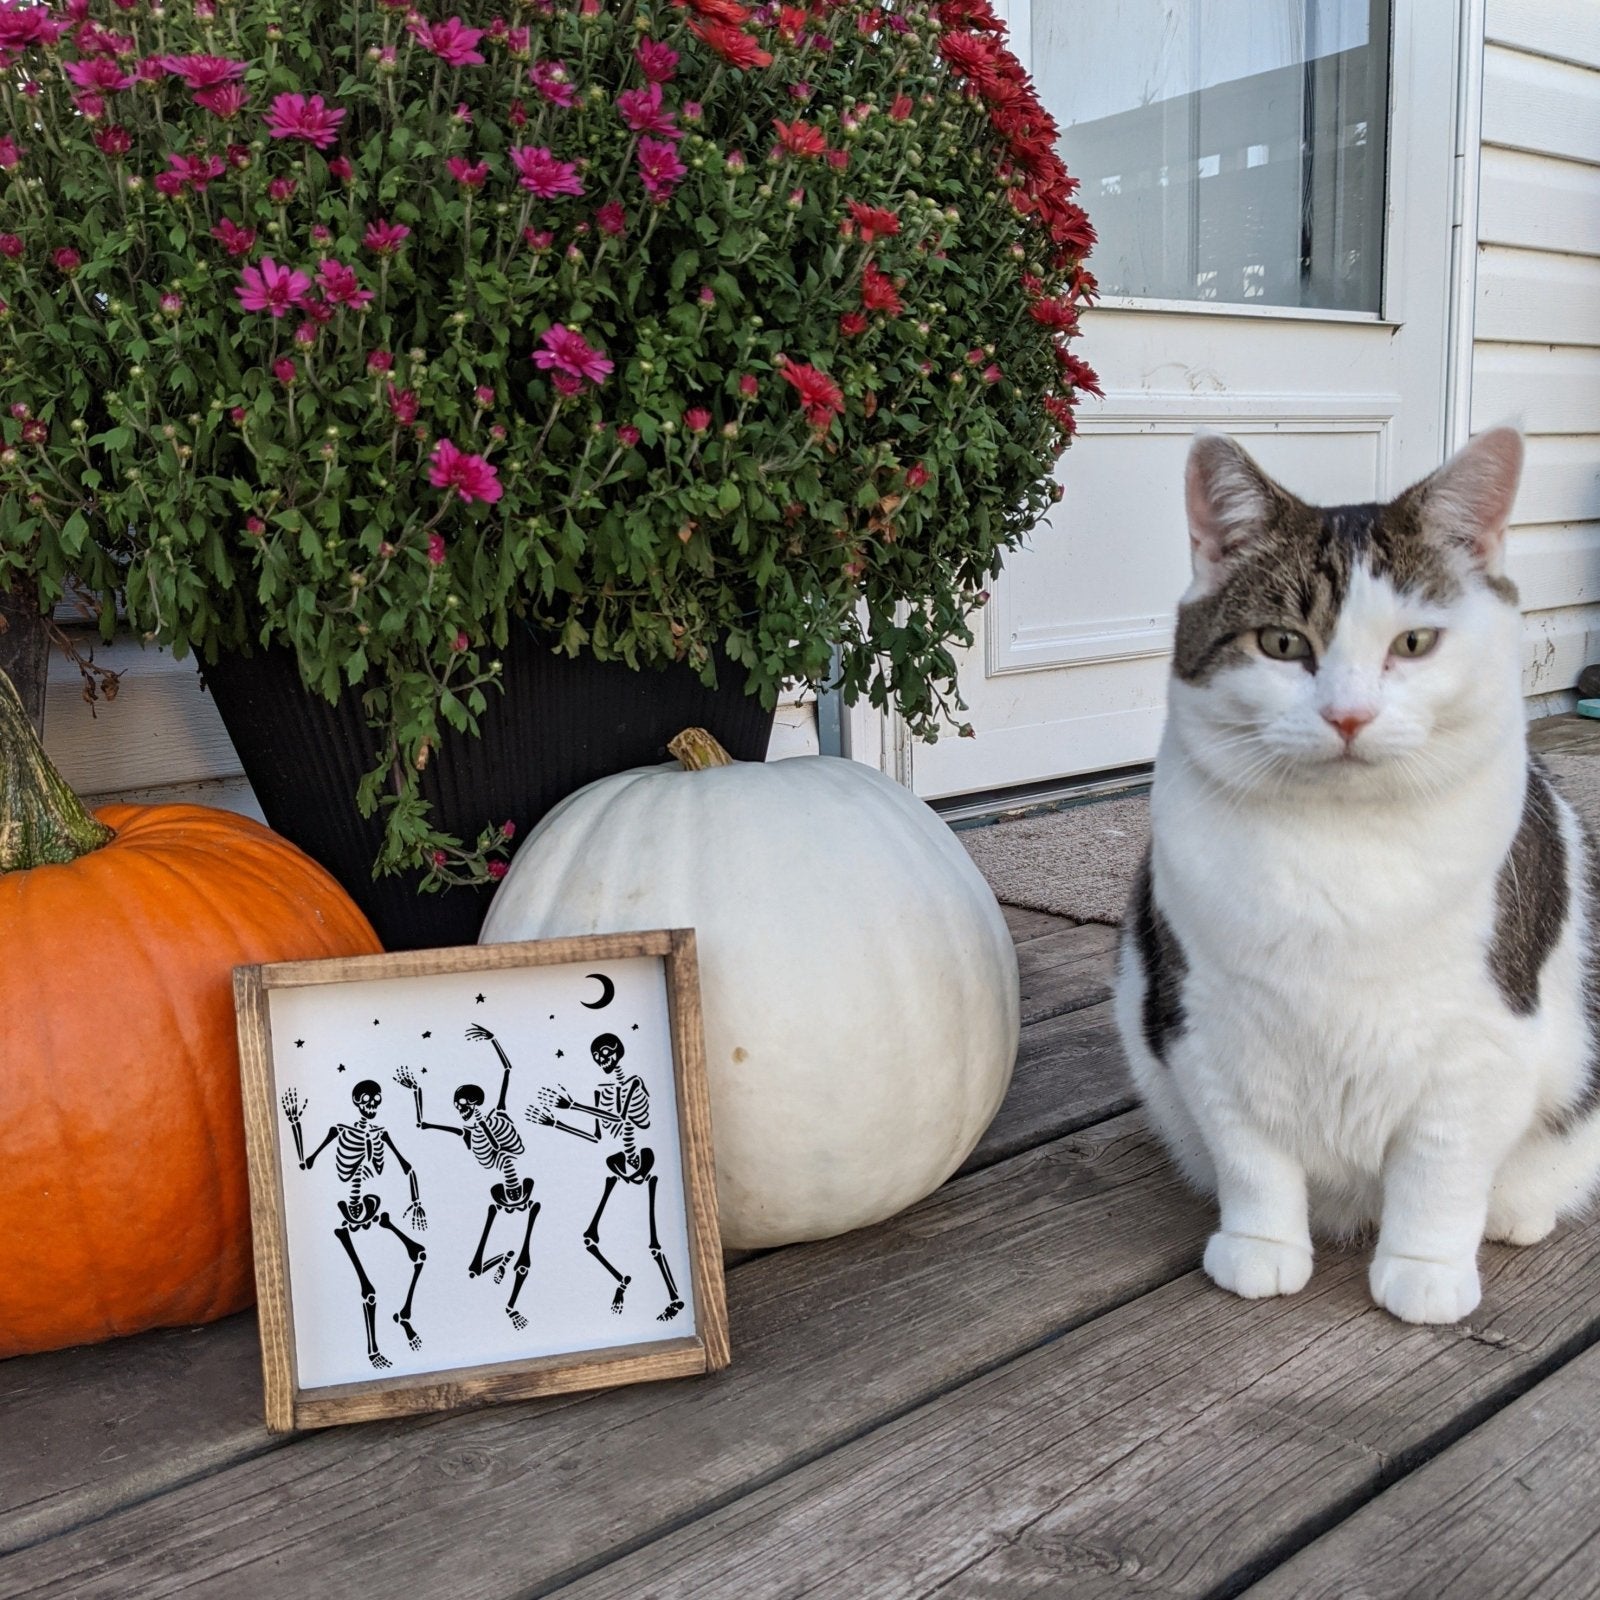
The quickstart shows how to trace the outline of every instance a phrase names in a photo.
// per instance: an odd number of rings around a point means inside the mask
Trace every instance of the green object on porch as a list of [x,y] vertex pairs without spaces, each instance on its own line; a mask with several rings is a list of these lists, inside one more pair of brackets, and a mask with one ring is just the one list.
[[1577,713],[1581,716],[1600,719],[1600,698],[1578,700],[1576,707]]

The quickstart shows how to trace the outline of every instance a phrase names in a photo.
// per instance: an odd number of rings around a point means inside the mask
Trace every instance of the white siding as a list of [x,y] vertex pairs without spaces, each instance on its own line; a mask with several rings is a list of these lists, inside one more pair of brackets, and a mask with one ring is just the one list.
[[1527,612],[1523,681],[1530,697],[1568,690],[1583,666],[1600,659],[1600,5],[1594,0],[1487,0],[1471,417],[1474,431],[1507,420],[1519,422],[1529,434],[1528,466],[1511,539],[1509,561]]

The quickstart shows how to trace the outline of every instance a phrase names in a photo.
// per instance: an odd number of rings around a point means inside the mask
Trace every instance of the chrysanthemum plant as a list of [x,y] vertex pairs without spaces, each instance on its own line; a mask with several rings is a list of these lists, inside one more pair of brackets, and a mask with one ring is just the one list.
[[497,653],[517,618],[547,631],[556,648],[642,665],[684,660],[709,677],[719,642],[769,705],[787,679],[824,682],[833,656],[846,693],[894,703],[927,736],[956,705],[952,654],[1000,561],[1046,509],[1077,393],[1095,382],[1067,347],[1093,282],[1080,263],[1093,237],[1054,149],[1055,135],[986,0],[821,0],[752,10],[734,0],[510,0],[434,17],[392,0],[0,0],[0,429],[0,582],[36,581],[47,604],[71,577],[111,595],[146,638],[207,655],[273,641],[295,650],[306,684],[330,697],[356,684],[390,754],[356,798],[387,813],[382,867],[424,866],[433,885],[503,872],[496,818],[474,842],[439,832],[416,788],[444,725],[468,730],[496,687]]

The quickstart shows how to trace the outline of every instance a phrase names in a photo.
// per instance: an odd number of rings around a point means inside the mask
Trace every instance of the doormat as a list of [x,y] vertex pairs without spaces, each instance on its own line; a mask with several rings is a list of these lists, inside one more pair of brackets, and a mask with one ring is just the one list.
[[[1002,903],[1086,922],[1118,925],[1149,836],[1149,795],[1141,794],[1085,803],[1012,821],[960,829],[957,835]],[[1560,787],[1595,835],[1600,836],[1600,754],[1551,753],[1542,757]]]

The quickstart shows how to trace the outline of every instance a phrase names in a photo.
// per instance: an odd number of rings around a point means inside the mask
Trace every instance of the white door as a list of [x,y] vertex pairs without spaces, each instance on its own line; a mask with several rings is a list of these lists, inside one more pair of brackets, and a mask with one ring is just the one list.
[[960,681],[977,737],[908,745],[891,724],[877,732],[883,762],[928,799],[1034,783],[1150,761],[1158,743],[1176,599],[1189,578],[1181,485],[1185,450],[1197,425],[1233,433],[1294,491],[1338,504],[1386,497],[1436,465],[1443,454],[1450,293],[1458,6],[1443,0],[1009,0],[1013,42],[1063,129],[1063,153],[1101,238],[1091,262],[1103,295],[1074,348],[1100,372],[1105,401],[1083,400],[1079,436],[1060,466],[1065,497],[997,581]]

